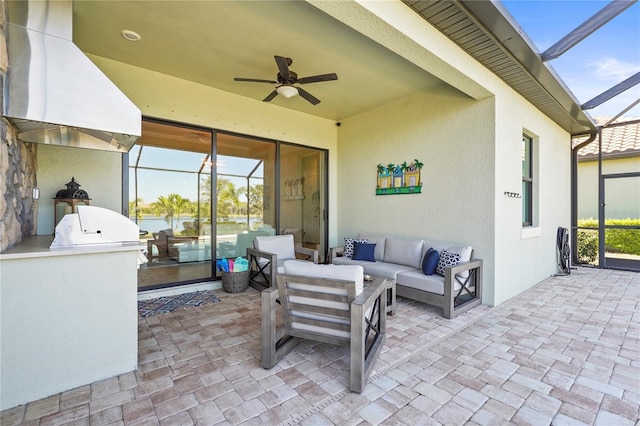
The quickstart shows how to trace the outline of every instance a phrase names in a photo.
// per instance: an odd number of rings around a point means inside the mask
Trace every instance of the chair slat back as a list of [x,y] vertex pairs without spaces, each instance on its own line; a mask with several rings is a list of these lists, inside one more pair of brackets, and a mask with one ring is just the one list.
[[331,343],[337,343],[350,339],[350,306],[356,295],[356,282],[352,281],[284,274],[278,274],[277,278],[279,294],[283,312],[283,322],[288,335]]

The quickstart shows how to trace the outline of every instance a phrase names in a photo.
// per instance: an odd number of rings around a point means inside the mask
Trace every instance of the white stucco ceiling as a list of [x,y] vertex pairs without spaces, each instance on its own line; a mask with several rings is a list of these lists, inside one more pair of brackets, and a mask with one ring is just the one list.
[[[335,120],[343,119],[418,91],[425,91],[444,83],[427,72],[305,2],[300,1],[75,1],[74,5],[73,36],[75,43],[85,52],[196,82],[261,101],[274,89],[275,85],[234,81],[233,77],[242,77],[275,80],[277,72],[274,54],[294,59],[290,68],[301,77],[336,72],[338,81],[307,84],[302,87],[323,102],[315,106],[299,97],[288,99],[278,96],[271,102],[277,105]],[[138,32],[143,38],[136,42],[127,41],[120,34],[124,29]]]

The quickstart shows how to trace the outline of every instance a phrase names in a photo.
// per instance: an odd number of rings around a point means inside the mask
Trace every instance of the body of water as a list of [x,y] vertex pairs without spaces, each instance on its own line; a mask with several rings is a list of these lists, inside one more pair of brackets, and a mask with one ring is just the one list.
[[[153,216],[145,216],[141,219],[138,219],[137,224],[141,231],[147,231],[149,235],[159,232],[161,230],[171,228],[171,226],[163,217]],[[179,234],[184,231],[184,222],[195,222],[194,218],[190,216],[183,216],[179,220],[173,219],[173,225],[174,233]],[[250,217],[249,226],[250,227],[257,222],[262,222],[262,218],[254,217]],[[229,223],[238,222],[245,223],[246,218],[230,218]],[[131,219],[135,222],[134,218]],[[210,235],[210,232],[206,233]]]

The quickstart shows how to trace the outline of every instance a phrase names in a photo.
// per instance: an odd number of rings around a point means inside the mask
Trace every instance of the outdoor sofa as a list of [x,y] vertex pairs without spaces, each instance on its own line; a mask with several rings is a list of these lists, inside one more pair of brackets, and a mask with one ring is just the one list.
[[[389,236],[384,236],[361,233],[356,238],[345,238],[345,246],[330,248],[330,262],[337,265],[354,264],[363,266],[365,274],[383,277],[396,280],[396,295],[442,308],[444,318],[451,318],[480,304],[482,295],[483,261],[479,259],[472,259],[473,249],[469,246],[456,246],[446,243],[420,239],[405,239]],[[432,272],[428,276],[425,272]]]

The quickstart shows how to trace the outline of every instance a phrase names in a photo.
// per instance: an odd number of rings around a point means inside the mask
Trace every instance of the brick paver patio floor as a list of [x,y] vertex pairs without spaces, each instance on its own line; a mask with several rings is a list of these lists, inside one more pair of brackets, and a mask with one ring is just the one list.
[[475,425],[525,424],[540,425],[638,425],[640,397],[640,273],[579,268],[568,276],[552,277],[496,308],[481,306],[452,320],[443,319],[437,309],[399,298],[396,316],[388,318],[388,340],[362,395],[348,392],[348,349],[341,347],[304,341],[272,370],[260,368],[260,296],[253,288],[239,294],[216,293],[222,302],[139,319],[139,370],[1,412],[1,425],[192,425],[236,424],[371,425]]

